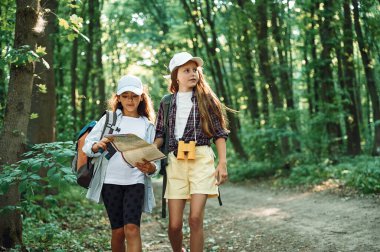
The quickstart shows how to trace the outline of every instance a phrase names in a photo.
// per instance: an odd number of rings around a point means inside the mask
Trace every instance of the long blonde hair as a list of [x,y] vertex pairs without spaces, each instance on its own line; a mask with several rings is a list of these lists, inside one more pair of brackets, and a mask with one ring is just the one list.
[[[147,91],[144,87],[144,91],[141,96],[142,98],[138,106],[137,111],[140,116],[144,116],[148,118],[149,121],[154,122],[155,120],[155,113],[153,108],[153,104],[151,99]],[[108,109],[114,112],[118,109],[124,110],[123,109],[122,104],[118,101],[118,97],[115,92],[108,101]]]
[[[199,111],[202,129],[205,134],[209,137],[212,137],[215,133],[215,127],[212,119],[211,114],[212,113],[216,115],[219,121],[222,128],[226,131],[228,131],[228,121],[225,112],[225,107],[220,101],[204,78],[203,72],[201,67],[197,67],[199,74],[199,81],[195,87],[195,94],[197,99],[197,103]],[[172,93],[176,93],[179,89],[179,85],[177,81],[178,69],[180,68],[176,68],[171,74],[171,84],[168,90]]]

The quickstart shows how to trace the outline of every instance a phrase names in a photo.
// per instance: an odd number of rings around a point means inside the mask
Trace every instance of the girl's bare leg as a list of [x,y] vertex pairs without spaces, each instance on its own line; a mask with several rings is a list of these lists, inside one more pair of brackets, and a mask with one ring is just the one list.
[[203,252],[204,242],[203,222],[204,218],[204,212],[207,199],[207,195],[203,194],[194,194],[191,196],[190,211],[189,219],[190,233],[190,251],[193,252]]
[[141,252],[142,250],[142,244],[140,232],[140,228],[137,225],[133,224],[126,224],[128,225],[124,225],[124,230],[127,242],[127,252]]
[[112,231],[111,246],[112,252],[125,252],[125,240],[124,229],[122,226],[121,228],[113,229]]
[[184,209],[186,202],[186,200],[182,199],[169,199],[168,201],[169,217],[169,223],[168,234],[169,238],[172,248],[173,252],[181,252],[182,250],[183,233],[182,231],[183,219],[183,215]]

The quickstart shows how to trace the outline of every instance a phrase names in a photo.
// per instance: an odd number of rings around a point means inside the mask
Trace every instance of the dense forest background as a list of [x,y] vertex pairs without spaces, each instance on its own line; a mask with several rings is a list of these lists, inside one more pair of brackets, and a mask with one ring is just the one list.
[[76,134],[87,122],[98,118],[106,108],[107,99],[115,91],[117,80],[123,75],[128,73],[140,76],[147,87],[157,109],[162,96],[168,92],[168,81],[162,77],[168,73],[167,65],[175,52],[187,51],[205,60],[204,70],[208,81],[223,103],[238,113],[227,113],[231,131],[228,144],[229,172],[232,181],[254,178],[280,178],[275,182],[282,185],[330,183],[353,187],[361,192],[380,193],[380,0],[317,0],[293,1],[289,0],[223,1],[196,0],[106,1],[2,0],[0,4],[0,124],[1,132],[0,147],[1,183],[0,205],[2,209],[0,245],[8,248],[21,243],[21,212],[30,210],[30,206],[42,206],[46,195],[55,195],[64,188],[63,182],[72,183],[73,178],[68,167]]

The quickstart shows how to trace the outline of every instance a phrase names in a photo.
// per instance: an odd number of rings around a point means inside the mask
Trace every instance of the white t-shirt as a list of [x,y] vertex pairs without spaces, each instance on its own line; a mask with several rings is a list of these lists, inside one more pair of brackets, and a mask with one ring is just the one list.
[[177,95],[176,104],[177,108],[176,112],[175,129],[175,138],[178,140],[183,136],[190,112],[193,106],[192,99],[191,101],[192,95],[192,91],[188,92],[178,92]]
[[[139,183],[144,183],[144,175],[138,168],[129,166],[123,159],[120,152],[116,152],[110,159],[108,165],[105,179],[104,183],[108,184],[125,185],[129,185]],[[119,126],[120,132],[113,134],[126,134],[131,133],[136,135],[143,139],[144,139],[147,128],[145,121],[142,117],[137,118],[125,116],[123,116]]]

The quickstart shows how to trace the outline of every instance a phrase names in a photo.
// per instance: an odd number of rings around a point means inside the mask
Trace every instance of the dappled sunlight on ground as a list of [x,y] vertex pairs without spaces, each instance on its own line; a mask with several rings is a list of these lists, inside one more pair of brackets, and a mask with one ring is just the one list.
[[290,217],[290,215],[279,208],[251,208],[247,210],[241,210],[237,212],[237,219],[243,219],[248,218],[254,216],[259,218],[272,219],[270,220],[286,219]]
[[336,189],[341,187],[341,185],[338,180],[331,179],[327,179],[329,180],[323,182],[322,184],[314,186],[312,190],[314,192],[319,192],[327,190]]
[[276,208],[255,208],[257,209],[252,209],[254,215],[258,217],[278,216],[284,215],[284,213],[280,210],[282,209]]

